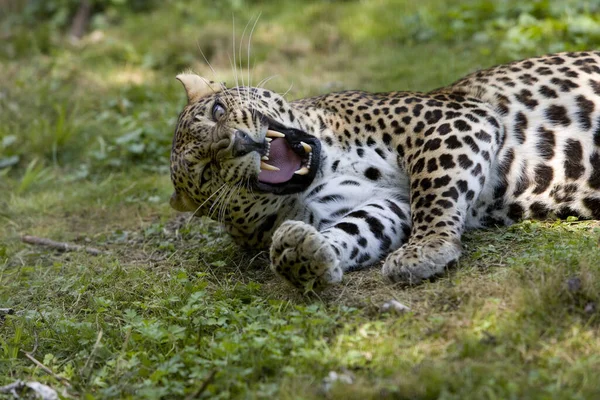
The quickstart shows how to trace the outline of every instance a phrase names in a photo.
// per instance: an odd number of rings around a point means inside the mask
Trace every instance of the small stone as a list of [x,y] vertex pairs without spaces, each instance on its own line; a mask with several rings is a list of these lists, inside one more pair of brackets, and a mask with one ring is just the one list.
[[399,314],[401,314],[410,311],[410,308],[407,306],[394,299],[391,299],[383,304],[380,309],[381,314],[382,313],[393,312]]
[[484,344],[495,345],[497,344],[497,339],[494,335],[487,331],[483,331],[483,336],[480,342]]
[[581,279],[578,277],[572,277],[567,280],[567,286],[569,291],[572,292],[577,292],[581,290],[582,284]]
[[[8,385],[0,387],[0,394],[11,394],[15,398],[35,398],[45,400],[59,400],[59,397],[56,391],[47,385],[34,381],[27,382],[18,380]],[[34,392],[35,396],[28,395],[27,388]]]
[[587,303],[584,309],[584,312],[587,314],[592,314],[596,312],[596,305],[594,302],[590,302],[588,303]]
[[349,371],[345,370],[345,371],[339,373],[335,371],[330,371],[327,377],[323,378],[322,388],[321,388],[324,393],[328,393],[331,389],[333,385],[338,382],[344,384],[354,384],[354,378],[353,374]]

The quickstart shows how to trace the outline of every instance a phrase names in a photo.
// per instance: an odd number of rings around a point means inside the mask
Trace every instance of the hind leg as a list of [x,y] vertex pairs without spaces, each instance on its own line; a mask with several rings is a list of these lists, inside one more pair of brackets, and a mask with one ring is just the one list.
[[[420,148],[413,151],[413,162],[409,167],[411,174],[411,209],[412,227],[409,242],[388,256],[381,272],[392,281],[413,284],[442,273],[448,265],[456,262],[461,254],[461,238],[464,228],[467,214],[478,198],[489,175],[492,159],[495,154],[496,141],[492,140],[492,136],[481,131],[472,134],[462,133],[453,137],[455,141],[439,141],[438,152],[427,152]],[[459,136],[464,143],[471,143],[470,147],[461,144],[462,151],[456,151]],[[424,166],[435,165],[435,169]],[[448,149],[449,143],[453,145]]]

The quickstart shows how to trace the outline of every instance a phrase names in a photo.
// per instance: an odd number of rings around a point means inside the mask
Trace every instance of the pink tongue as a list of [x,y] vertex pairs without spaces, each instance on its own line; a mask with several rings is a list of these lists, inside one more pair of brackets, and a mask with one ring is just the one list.
[[292,178],[296,170],[300,169],[302,162],[301,158],[292,150],[285,139],[281,138],[275,138],[271,141],[269,157],[269,160],[265,162],[280,169],[279,171],[261,170],[258,176],[258,180],[262,182],[274,184],[286,182]]

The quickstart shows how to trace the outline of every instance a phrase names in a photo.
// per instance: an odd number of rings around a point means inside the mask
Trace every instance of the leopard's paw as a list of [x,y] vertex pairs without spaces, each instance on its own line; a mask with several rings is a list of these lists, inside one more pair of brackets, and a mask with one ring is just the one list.
[[343,273],[340,264],[334,249],[327,241],[327,239],[312,226],[300,221],[286,221],[275,231],[270,251],[271,269],[296,287],[304,290],[319,289],[331,284],[341,282]]
[[412,285],[420,283],[423,279],[428,279],[443,272],[447,266],[456,262],[460,256],[462,248],[459,239],[452,239],[437,237],[430,237],[417,242],[409,242],[388,256],[384,263],[382,270],[382,274],[393,282],[400,282]]

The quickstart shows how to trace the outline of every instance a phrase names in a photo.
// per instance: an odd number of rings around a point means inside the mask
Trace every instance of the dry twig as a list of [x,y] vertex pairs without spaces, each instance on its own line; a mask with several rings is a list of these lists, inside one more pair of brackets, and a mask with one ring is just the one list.
[[[85,371],[92,362],[96,351],[100,345],[101,340],[103,335],[103,331],[99,330],[96,341],[85,364],[84,363],[83,371]],[[90,375],[92,371],[90,367]]]
[[72,21],[70,32],[72,37],[77,40],[82,38],[88,28],[93,9],[93,4],[88,0],[82,0]]
[[59,381],[66,385],[66,386],[71,387],[71,384],[69,380],[56,374],[49,368],[36,359],[29,353],[25,351],[21,350],[27,358],[33,362],[33,363],[44,371],[48,374],[52,376]]
[[61,242],[54,241],[50,239],[27,235],[22,237],[22,241],[28,244],[42,246],[61,251],[65,252],[78,251],[84,251],[92,255],[100,255],[107,253],[103,251],[92,247],[83,246],[71,243]]
[[212,370],[208,377],[204,380],[201,386],[192,394],[186,397],[186,400],[189,400],[199,398],[206,389],[211,382],[213,381],[217,371],[215,368],[214,370]]

